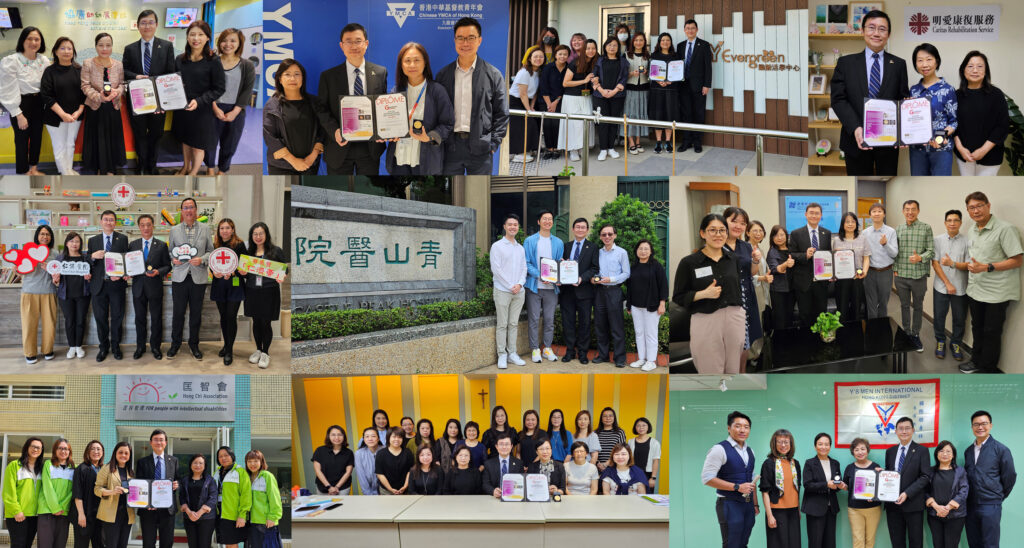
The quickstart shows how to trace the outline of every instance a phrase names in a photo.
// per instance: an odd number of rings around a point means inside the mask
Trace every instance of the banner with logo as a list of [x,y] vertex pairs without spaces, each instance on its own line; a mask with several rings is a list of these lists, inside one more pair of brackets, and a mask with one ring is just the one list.
[[914,420],[915,430],[913,441],[928,447],[934,447],[938,442],[940,388],[938,379],[873,382],[834,382],[835,404],[835,426],[834,435],[837,448],[849,448],[852,440],[859,437],[867,440],[873,449],[882,449],[899,444],[895,431],[897,421],[904,416]]
[[903,39],[909,42],[968,41],[998,41],[1001,5],[979,5],[951,6],[909,6],[904,9]]
[[116,375],[115,420],[172,421],[200,421],[231,422],[235,421],[235,375]]

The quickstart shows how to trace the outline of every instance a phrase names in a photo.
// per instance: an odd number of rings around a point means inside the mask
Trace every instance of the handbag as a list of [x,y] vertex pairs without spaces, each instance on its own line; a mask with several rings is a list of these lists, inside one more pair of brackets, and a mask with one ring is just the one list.
[[282,548],[282,543],[280,535],[279,526],[276,526],[271,528],[267,528],[264,537],[262,548]]

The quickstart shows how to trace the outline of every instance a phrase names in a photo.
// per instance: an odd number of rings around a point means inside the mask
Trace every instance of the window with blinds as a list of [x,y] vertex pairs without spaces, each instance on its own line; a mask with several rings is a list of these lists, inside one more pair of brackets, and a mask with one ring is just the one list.
[[0,385],[0,400],[14,400],[21,399],[44,400],[63,400],[65,396],[65,388],[61,385]]

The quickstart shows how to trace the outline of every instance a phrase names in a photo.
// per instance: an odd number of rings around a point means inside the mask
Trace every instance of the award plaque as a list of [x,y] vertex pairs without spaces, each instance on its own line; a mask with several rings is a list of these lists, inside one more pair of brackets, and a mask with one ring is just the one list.
[[833,276],[833,257],[831,251],[823,250],[819,250],[814,253],[812,258],[813,264],[814,281],[829,281]]
[[885,502],[894,502],[898,499],[900,492],[900,473],[893,471],[882,471],[878,472],[877,493],[877,500]]
[[520,502],[524,500],[525,490],[525,483],[523,474],[508,473],[501,477],[501,501],[511,501]]
[[833,264],[834,274],[837,279],[851,279],[855,277],[856,273],[855,256],[855,251],[846,249],[848,250],[838,250],[833,253]]
[[865,146],[876,147],[895,146],[897,142],[898,108],[897,101],[880,99],[865,99],[863,125],[863,142]]
[[876,497],[876,491],[878,476],[878,472],[872,469],[859,469],[855,472],[852,490],[852,495],[855,500],[870,501],[874,501]]
[[123,254],[111,252],[106,252],[103,257],[105,273],[108,277],[119,277],[125,275],[125,262]]
[[341,96],[340,101],[340,123],[343,140],[351,141],[369,141],[374,135],[373,102],[368,96]]
[[569,285],[573,285],[580,281],[578,266],[577,261],[567,260],[562,260],[559,264],[558,275],[559,283]]
[[558,262],[553,259],[547,258],[541,258],[539,266],[540,268],[540,281],[547,283],[559,283],[559,267]]

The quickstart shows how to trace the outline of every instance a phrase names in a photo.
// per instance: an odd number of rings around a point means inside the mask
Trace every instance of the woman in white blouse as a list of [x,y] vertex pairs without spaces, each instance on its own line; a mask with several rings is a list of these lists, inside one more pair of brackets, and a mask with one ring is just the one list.
[[[517,73],[510,88],[510,104],[511,108],[521,108],[527,111],[533,111],[536,97],[536,92],[539,85],[539,76],[546,59],[542,51],[538,49],[531,53],[527,62]],[[537,149],[539,118],[522,118],[515,116],[509,120],[509,137],[510,151],[516,154],[511,158],[511,162],[527,163],[533,161],[534,157],[529,152]]]
[[37,169],[42,139],[44,103],[39,93],[42,73],[50,63],[47,57],[41,53],[45,51],[45,41],[39,28],[29,26],[22,30],[17,43],[16,52],[0,60],[0,103],[10,114],[15,137],[16,173],[31,175],[45,175]]

